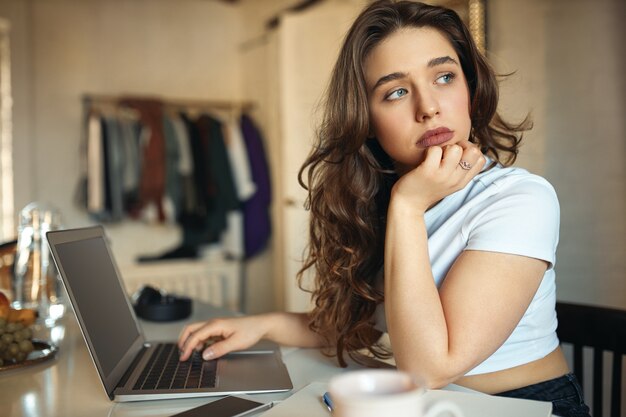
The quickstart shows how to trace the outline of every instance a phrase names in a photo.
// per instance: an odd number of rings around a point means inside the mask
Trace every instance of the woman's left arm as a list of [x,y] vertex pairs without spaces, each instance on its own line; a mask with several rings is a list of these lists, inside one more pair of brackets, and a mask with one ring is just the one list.
[[[397,366],[401,369],[413,371],[424,376],[432,387],[440,387],[454,381],[486,359],[502,345],[517,325],[531,301],[547,268],[547,263],[537,259],[501,253],[478,251],[464,251],[457,259],[447,275],[439,291],[435,285],[428,256],[426,230],[423,219],[408,223],[404,216],[405,221],[388,225],[385,259],[385,305],[388,329]],[[391,214],[388,219],[393,223],[395,215]]]

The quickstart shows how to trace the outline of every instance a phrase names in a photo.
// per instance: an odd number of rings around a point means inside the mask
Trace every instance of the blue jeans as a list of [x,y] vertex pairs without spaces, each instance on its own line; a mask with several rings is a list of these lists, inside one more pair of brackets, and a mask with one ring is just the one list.
[[582,389],[576,377],[572,372],[561,377],[528,386],[500,393],[495,395],[506,397],[518,398],[552,402],[554,415],[565,417],[590,417],[590,411],[583,398]]

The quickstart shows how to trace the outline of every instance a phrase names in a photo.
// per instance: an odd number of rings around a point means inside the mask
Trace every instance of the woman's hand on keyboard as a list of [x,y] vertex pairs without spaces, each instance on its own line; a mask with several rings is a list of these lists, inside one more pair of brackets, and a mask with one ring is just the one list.
[[248,348],[256,343],[266,335],[267,331],[266,317],[261,316],[251,316],[231,318],[220,318],[202,322],[197,322],[184,327],[178,339],[178,345],[180,352],[180,361],[188,360],[194,350],[202,351],[202,357],[206,360],[216,359],[230,352]]

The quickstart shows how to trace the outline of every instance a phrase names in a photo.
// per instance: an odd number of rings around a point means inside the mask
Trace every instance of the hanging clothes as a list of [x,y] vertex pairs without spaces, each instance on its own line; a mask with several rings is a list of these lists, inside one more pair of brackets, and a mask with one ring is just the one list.
[[175,201],[174,203],[176,212],[176,221],[178,222],[182,213],[189,211],[193,204],[192,200],[189,199],[189,195],[193,195],[193,167],[192,156],[187,128],[178,114],[165,115],[166,123],[171,126],[171,132],[176,143],[178,157],[177,168],[178,182],[177,191],[173,193]]
[[87,147],[87,185],[87,209],[89,213],[100,213],[105,210],[104,195],[104,181],[105,173],[104,169],[102,129],[100,118],[96,113],[91,113],[88,120]]
[[222,124],[219,120],[206,114],[202,114],[197,121],[205,145],[208,158],[208,167],[212,182],[209,191],[212,204],[208,212],[208,228],[207,243],[217,242],[227,225],[226,218],[228,212],[240,209],[240,204],[230,161],[226,147],[223,133]]
[[182,204],[182,180],[179,168],[180,156],[180,149],[173,123],[169,117],[163,117],[163,127],[165,143],[165,187],[164,200],[163,204],[166,218],[168,222],[175,223],[177,216],[180,211]]
[[271,203],[271,182],[269,168],[261,134],[252,119],[244,113],[240,119],[241,130],[246,148],[253,180],[256,186],[256,191],[254,195],[243,203],[244,231],[245,253],[246,258],[250,258],[261,252],[267,246],[271,233],[270,207]]
[[[181,112],[180,117],[185,127],[187,133],[188,145],[191,155],[191,162],[192,168],[189,186],[185,190],[187,194],[186,200],[183,211],[179,217],[179,222],[184,229],[204,228],[204,221],[207,211],[207,204],[211,203],[207,201],[206,192],[210,179],[207,172],[207,159],[201,143],[200,133],[196,124],[185,114]],[[198,243],[202,238],[198,237]]]
[[[249,159],[239,124],[237,119],[230,117],[222,124],[224,133],[226,147],[235,183],[238,199],[244,204],[256,191],[256,187],[251,174]],[[224,254],[228,257],[234,259],[244,259],[245,255],[244,228],[242,207],[241,206],[236,210],[232,210],[227,213],[227,226],[221,236],[222,249]]]
[[120,103],[138,111],[141,122],[148,128],[150,133],[142,147],[142,172],[139,193],[139,199],[136,206],[131,208],[131,216],[139,217],[140,213],[148,204],[156,205],[159,221],[165,221],[165,215],[162,202],[165,192],[165,140],[163,130],[163,110],[161,101],[155,99],[123,98]]
[[128,97],[119,100],[107,99],[95,112],[92,99],[87,99],[85,150],[81,202],[96,221],[107,222],[119,221],[126,216],[137,219],[176,222],[182,228],[182,240],[179,246],[158,256],[142,257],[146,261],[187,257],[197,257],[202,246],[218,244],[225,255],[237,259],[244,259],[256,255],[266,247],[271,231],[269,212],[271,196],[269,171],[260,132],[250,117],[246,115],[233,116],[232,112],[220,115],[204,113],[192,119],[190,111],[167,104],[167,115],[164,110],[165,106],[160,100]]
[[240,201],[244,202],[254,195],[257,189],[256,185],[252,176],[250,162],[248,152],[243,137],[241,129],[237,120],[232,118],[223,124],[226,138],[226,147],[231,166],[236,187],[237,194]]
[[124,171],[125,157],[123,139],[119,123],[117,118],[107,116],[102,120],[105,126],[107,170],[107,206],[110,217],[110,221],[118,221],[122,219],[124,215],[123,175]]
[[141,148],[142,127],[138,120],[131,117],[126,117],[122,111],[118,116],[118,121],[120,132],[124,158],[122,173],[122,187],[124,214],[128,213],[132,208],[137,206],[139,201],[139,188],[141,180],[142,153]]

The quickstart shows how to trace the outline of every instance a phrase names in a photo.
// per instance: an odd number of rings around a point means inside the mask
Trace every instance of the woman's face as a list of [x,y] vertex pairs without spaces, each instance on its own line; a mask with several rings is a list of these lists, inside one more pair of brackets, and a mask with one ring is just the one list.
[[424,159],[426,149],[431,146],[444,146],[468,139],[471,129],[468,86],[457,55],[447,38],[438,31],[431,28],[404,28],[393,33],[371,50],[364,63],[365,79],[367,87],[371,126],[380,145],[395,162],[398,173],[403,174],[419,165]]

